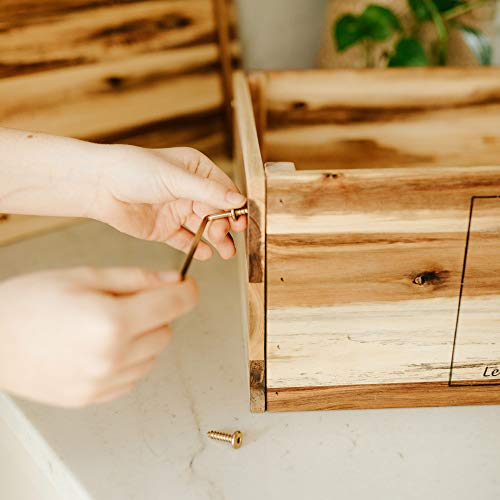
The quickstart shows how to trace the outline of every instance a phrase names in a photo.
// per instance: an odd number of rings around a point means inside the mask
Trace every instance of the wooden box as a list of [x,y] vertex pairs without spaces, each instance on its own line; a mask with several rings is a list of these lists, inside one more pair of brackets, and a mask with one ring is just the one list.
[[253,411],[274,411],[489,404],[500,403],[500,68],[352,70],[259,73],[235,76],[236,148],[249,201],[248,262],[248,342],[251,407]]

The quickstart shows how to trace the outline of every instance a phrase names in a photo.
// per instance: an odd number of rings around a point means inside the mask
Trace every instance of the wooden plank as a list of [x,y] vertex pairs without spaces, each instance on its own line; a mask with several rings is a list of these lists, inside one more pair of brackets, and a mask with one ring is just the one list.
[[43,6],[35,6],[33,1],[22,0],[13,5],[5,0],[1,0],[0,30],[0,76],[15,76],[36,71],[122,59],[135,55],[169,50],[182,47],[191,47],[203,44],[216,44],[216,32],[212,6],[209,0],[145,1],[120,2],[110,1],[77,2],[65,1],[45,1]]
[[232,155],[233,146],[232,142],[233,134],[233,112],[232,108],[233,96],[232,84],[233,68],[233,61],[231,43],[231,26],[235,25],[235,13],[231,2],[227,0],[213,0],[213,7],[218,39],[219,56],[221,71],[221,78],[224,100],[225,122],[228,140],[227,143],[227,153]]
[[265,74],[265,97],[265,106],[267,110],[267,127],[264,139],[266,147],[266,161],[294,161],[299,169],[338,168],[377,168],[410,166],[483,165],[496,164],[500,145],[499,115],[500,111],[500,68],[480,68],[476,69],[448,68],[429,70],[412,68],[386,72],[357,70],[272,72]]
[[[277,390],[286,388],[436,382],[448,382],[457,314],[471,200],[473,196],[500,195],[500,167],[478,167],[472,168],[461,167],[279,172],[267,174],[267,387]],[[491,239],[480,259],[469,270],[473,277],[463,292],[468,299],[475,301],[494,298],[500,292],[496,281],[490,277],[487,269],[500,251],[500,239]],[[495,211],[487,209],[477,212],[474,227],[481,242],[497,228],[500,220]],[[484,315],[481,328],[497,331],[497,315]],[[482,354],[489,352],[484,344]]]
[[445,406],[500,404],[500,386],[450,387],[447,382],[433,382],[431,383],[395,384],[324,387],[317,387],[277,389],[269,388],[267,393],[268,403],[268,411],[275,412],[286,411],[332,410],[375,408],[395,408]]
[[217,48],[214,44],[198,47],[134,56],[123,61],[86,65],[0,80],[0,97],[4,103],[0,111],[0,123],[7,127],[32,129],[84,138],[91,138],[135,127],[150,122],[215,110],[222,105],[222,95],[217,72],[209,69],[217,60]]
[[237,149],[243,165],[244,174],[249,213],[248,218],[247,246],[248,272],[248,317],[250,389],[250,396],[251,412],[265,412],[265,308],[266,222],[266,196],[265,175],[257,137],[250,93],[245,77],[242,73],[236,73],[234,79],[234,88],[237,136]]

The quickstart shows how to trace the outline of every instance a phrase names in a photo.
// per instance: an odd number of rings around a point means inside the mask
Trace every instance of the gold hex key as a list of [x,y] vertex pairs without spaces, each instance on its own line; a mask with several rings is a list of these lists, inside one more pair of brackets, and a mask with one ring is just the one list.
[[180,272],[181,280],[185,279],[188,270],[190,266],[197,248],[199,244],[208,223],[215,220],[226,218],[232,218],[235,222],[239,217],[239,216],[248,214],[248,208],[246,207],[236,209],[232,209],[229,211],[221,213],[209,215],[204,217],[196,233],[188,253],[187,254]]

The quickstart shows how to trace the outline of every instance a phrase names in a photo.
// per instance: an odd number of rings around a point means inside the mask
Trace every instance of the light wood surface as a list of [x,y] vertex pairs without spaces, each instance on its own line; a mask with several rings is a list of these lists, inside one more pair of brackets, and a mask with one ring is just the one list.
[[498,163],[498,152],[500,141],[500,68],[446,68],[435,71],[423,69],[370,70],[302,71],[259,73],[259,78],[264,80],[266,117],[266,129],[263,134],[264,161],[294,161],[300,169],[337,168],[380,168],[408,166],[489,165]]
[[265,289],[266,227],[265,217],[266,211],[266,197],[265,174],[258,142],[250,92],[244,73],[235,73],[234,78],[235,109],[237,161],[238,176],[244,179],[245,190],[248,201],[248,220],[247,243],[248,275],[248,346],[250,390],[250,405],[253,412],[265,412]]
[[[447,381],[449,376],[471,200],[472,196],[500,194],[500,167],[452,168],[422,168],[353,170],[322,172],[268,173],[267,300],[267,379],[269,388],[422,382],[427,381]],[[469,265],[470,281],[462,294],[475,303],[486,303],[500,297],[499,284],[489,277],[497,275],[491,263],[496,252],[500,252],[500,241],[490,237],[489,254],[483,253]],[[480,241],[494,233],[500,221],[491,210],[478,210],[474,217],[474,233]],[[496,332],[498,317],[477,312],[482,318],[482,331]],[[478,349],[493,362],[498,360],[487,346],[492,340],[490,335]],[[477,364],[477,359],[465,365]]]

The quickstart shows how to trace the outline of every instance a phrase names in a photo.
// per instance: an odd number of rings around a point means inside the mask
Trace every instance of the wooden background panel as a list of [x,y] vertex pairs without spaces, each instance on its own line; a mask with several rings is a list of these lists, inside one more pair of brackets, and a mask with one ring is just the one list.
[[[200,144],[201,133],[206,135],[207,154],[223,148],[213,140],[225,142],[224,105],[228,100],[223,91],[224,85],[222,66],[227,65],[226,57],[237,63],[240,52],[235,37],[235,14],[230,1],[226,9],[218,8],[217,14],[227,15],[229,19],[216,19],[214,5],[222,0],[114,1],[54,1],[44,2],[0,0],[0,77],[0,98],[4,104],[0,110],[0,126],[31,129],[99,141],[130,139],[151,147],[167,147],[175,144],[180,135],[172,132],[191,130],[196,119],[200,123],[193,135],[184,134],[187,145]],[[224,33],[220,26],[229,31],[223,40],[230,45],[229,50],[219,48],[219,41]],[[150,134],[150,130],[160,131],[163,126],[165,133]]]
[[264,140],[265,161],[294,161],[299,169],[334,168],[375,168],[411,165],[426,166],[495,164],[500,146],[500,68],[481,68],[475,69],[445,68],[441,69],[399,69],[388,71],[341,70],[326,72],[273,72],[260,75],[266,98],[263,105],[266,112]]
[[67,1],[45,2],[45,9],[30,11],[29,7],[42,2],[20,1],[13,3],[3,1],[2,15],[0,19],[0,55],[1,67],[0,76],[18,75],[22,73],[129,57],[134,54],[158,51],[215,41],[214,24],[210,2],[206,0],[184,0],[117,2],[104,1],[90,2]]
[[[267,380],[269,390],[295,387],[447,381],[449,375],[470,207],[471,196],[500,193],[500,167],[478,167],[473,169],[465,168],[354,170],[316,172],[268,173],[267,254]],[[472,265],[473,280],[464,293],[467,297],[482,298],[498,292],[497,285],[489,280],[483,268]],[[482,236],[490,232],[492,222],[499,224],[496,215],[484,210],[477,216],[475,228]]]

